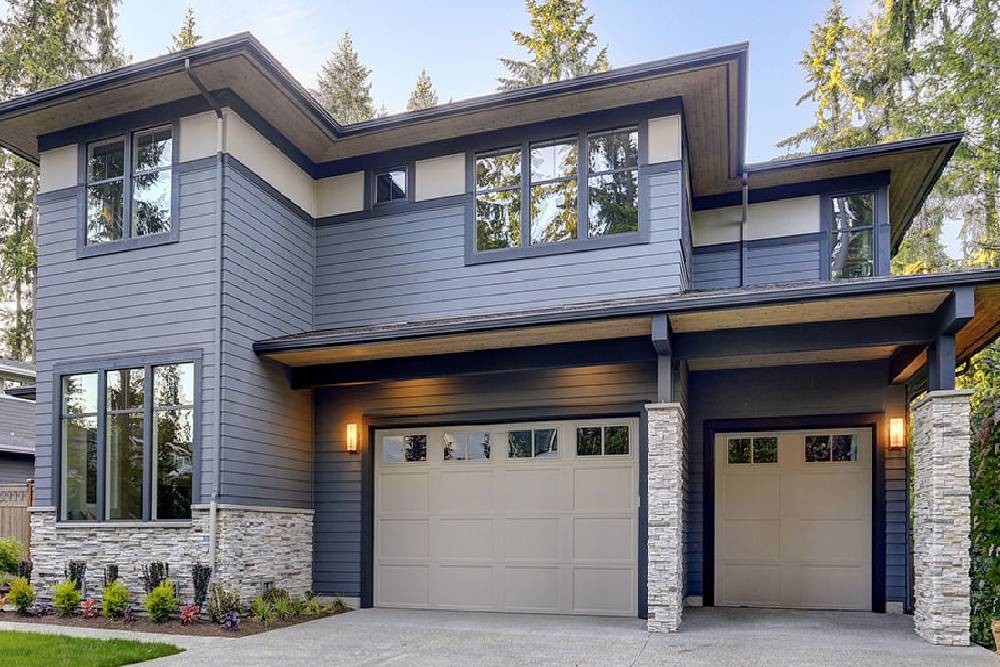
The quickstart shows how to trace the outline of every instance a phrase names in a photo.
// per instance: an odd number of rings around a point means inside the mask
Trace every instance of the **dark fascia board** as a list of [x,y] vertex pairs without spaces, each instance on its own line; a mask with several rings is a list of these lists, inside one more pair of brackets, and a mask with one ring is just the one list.
[[[764,188],[750,189],[748,193],[748,204],[756,204],[791,198],[801,197],[868,188],[888,186],[890,174],[886,170],[861,174],[811,181],[790,183]],[[698,211],[742,205],[742,193],[735,191],[721,194],[700,196],[692,198],[692,209]]]
[[951,145],[953,151],[964,136],[963,131],[936,134],[862,147],[789,158],[781,158],[768,161],[747,164],[747,171],[749,175],[756,173],[821,165],[827,163],[894,153],[921,148]]
[[778,286],[767,288],[754,287],[689,293],[657,298],[609,302],[550,310],[432,322],[392,324],[366,328],[332,329],[258,341],[253,346],[255,352],[260,355],[393,340],[412,340],[452,334],[469,333],[580,321],[587,321],[661,313],[672,314],[708,310],[721,310],[760,305],[807,302],[834,298],[951,289],[964,286],[1000,284],[1000,268],[952,273],[905,276],[883,276],[867,279]]

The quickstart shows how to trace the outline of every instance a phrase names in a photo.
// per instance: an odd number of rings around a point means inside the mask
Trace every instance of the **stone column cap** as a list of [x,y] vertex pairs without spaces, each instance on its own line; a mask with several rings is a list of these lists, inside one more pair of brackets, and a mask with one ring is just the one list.
[[968,389],[955,390],[937,390],[928,392],[922,397],[913,403],[913,408],[916,408],[933,399],[954,398],[969,398],[975,391]]
[[684,408],[683,404],[676,402],[671,402],[669,403],[649,403],[645,404],[646,410],[667,410],[672,409],[679,410],[683,410]]

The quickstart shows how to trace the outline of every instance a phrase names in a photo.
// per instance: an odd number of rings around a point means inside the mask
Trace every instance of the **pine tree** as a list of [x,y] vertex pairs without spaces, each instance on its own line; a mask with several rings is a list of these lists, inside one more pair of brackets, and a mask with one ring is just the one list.
[[527,50],[529,57],[526,61],[503,57],[499,59],[510,75],[498,79],[501,90],[509,90],[567,79],[608,70],[607,47],[601,48],[591,61],[591,51],[597,47],[598,39],[591,29],[594,19],[594,14],[588,15],[583,0],[525,0],[531,28],[530,34],[512,30],[512,37],[515,44]]
[[369,120],[381,114],[376,108],[371,95],[371,83],[367,81],[372,71],[361,64],[358,54],[354,49],[350,33],[346,31],[339,43],[337,51],[324,63],[319,79],[316,94],[319,101],[340,124],[349,124]]
[[172,44],[170,48],[170,52],[175,52],[195,46],[201,40],[202,36],[196,33],[196,24],[193,9],[189,4],[186,9],[183,23],[179,32],[172,36]]
[[438,103],[438,96],[434,89],[430,77],[424,68],[420,74],[414,89],[411,94],[406,107],[406,111],[415,111],[435,107]]
[[[6,20],[0,23],[0,95],[5,99],[87,76],[124,64],[127,59],[117,46],[116,24],[118,0],[92,0],[88,2],[67,2],[63,0],[10,0]],[[33,356],[33,331],[36,217],[35,198],[38,189],[37,170],[33,165],[7,152],[1,152],[0,157],[0,289],[5,300],[13,303],[13,312],[3,312],[4,325],[3,340],[6,353],[19,360]]]

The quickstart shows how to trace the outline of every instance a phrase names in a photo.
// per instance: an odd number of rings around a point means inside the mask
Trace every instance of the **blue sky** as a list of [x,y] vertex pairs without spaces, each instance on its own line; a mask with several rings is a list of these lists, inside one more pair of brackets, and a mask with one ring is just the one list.
[[[523,0],[493,0],[489,2],[447,2],[438,0],[365,2],[345,1],[273,0],[263,3],[240,0],[193,0],[199,31],[207,40],[250,29],[304,85],[311,86],[322,62],[334,49],[344,30],[350,30],[363,62],[372,69],[373,95],[391,112],[402,111],[421,68],[426,67],[443,102],[492,92],[503,69],[496,58],[501,55],[519,55],[510,38],[510,29],[527,29]],[[797,63],[808,40],[809,26],[823,16],[828,0],[803,0],[795,2],[751,2],[727,0],[616,2],[612,0],[589,0],[587,4],[596,17],[594,28],[602,44],[608,44],[611,66],[621,66],[745,40],[751,42],[748,160],[759,161],[779,155],[775,142],[810,123],[811,106],[794,107],[805,85]],[[124,47],[137,61],[162,53],[181,23],[186,2],[150,2],[146,0],[124,0],[118,21]],[[866,0],[847,0],[844,7],[854,15],[867,11]]]

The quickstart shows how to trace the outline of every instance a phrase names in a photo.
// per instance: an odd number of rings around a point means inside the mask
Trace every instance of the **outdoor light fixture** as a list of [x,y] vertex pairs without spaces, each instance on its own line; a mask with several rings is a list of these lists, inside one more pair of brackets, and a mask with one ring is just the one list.
[[347,453],[354,454],[358,453],[358,425],[354,423],[349,423],[346,428],[346,441]]
[[905,423],[903,418],[899,417],[895,417],[890,419],[889,425],[890,437],[889,445],[891,449],[902,449],[906,446]]

